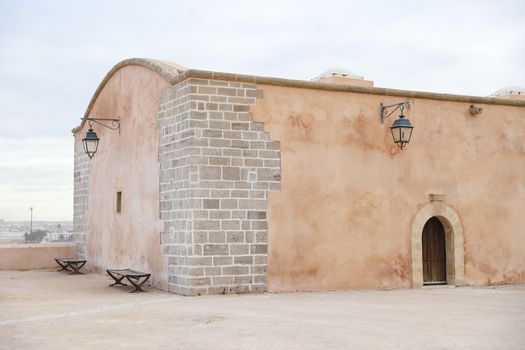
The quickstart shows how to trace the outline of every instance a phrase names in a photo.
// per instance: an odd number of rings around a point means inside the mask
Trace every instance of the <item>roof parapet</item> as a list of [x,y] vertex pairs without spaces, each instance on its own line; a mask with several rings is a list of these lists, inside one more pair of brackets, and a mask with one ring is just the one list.
[[82,121],[80,125],[71,130],[73,134],[78,131],[85,125],[85,118],[87,118],[98,96],[111,77],[120,69],[129,65],[139,65],[150,69],[156,72],[173,85],[190,78],[222,80],[266,85],[334,91],[390,96],[436,100],[443,101],[512,106],[525,107],[525,100],[521,100],[496,97],[486,97],[450,94],[416,91],[353,85],[324,82],[320,80],[316,81],[309,81],[250,75],[211,71],[192,69],[188,69],[175,63],[159,60],[140,58],[131,58],[123,61],[114,66],[106,75],[97,88],[87,108]]

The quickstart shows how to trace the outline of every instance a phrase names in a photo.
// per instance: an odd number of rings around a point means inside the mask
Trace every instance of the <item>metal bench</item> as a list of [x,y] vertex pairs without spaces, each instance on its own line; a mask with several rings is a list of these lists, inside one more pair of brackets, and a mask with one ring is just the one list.
[[127,286],[127,284],[121,282],[125,278],[136,288],[129,293],[140,292],[144,292],[144,290],[140,287],[150,278],[151,274],[129,269],[106,269],[107,274],[112,277],[115,282],[108,286],[123,285]]
[[68,271],[72,273],[70,274],[82,274],[79,270],[85,265],[87,261],[85,260],[78,259],[64,258],[55,258],[56,263],[62,268],[56,271]]

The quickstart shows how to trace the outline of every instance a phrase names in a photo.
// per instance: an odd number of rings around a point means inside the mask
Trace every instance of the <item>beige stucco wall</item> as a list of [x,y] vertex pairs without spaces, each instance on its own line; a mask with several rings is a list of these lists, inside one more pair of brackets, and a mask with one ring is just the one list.
[[[160,233],[162,226],[159,220],[159,176],[157,111],[160,95],[170,84],[158,74],[147,68],[135,65],[129,65],[117,71],[109,80],[96,99],[89,114],[90,117],[105,118],[120,118],[121,122],[120,133],[94,124],[94,129],[100,139],[98,152],[90,162],[90,175],[88,212],[86,226],[88,268],[103,270],[110,268],[131,268],[152,273],[151,284],[162,289],[167,289],[167,263],[160,244]],[[82,129],[75,134],[75,152],[82,150],[81,139],[85,136],[88,126],[87,122]],[[116,213],[116,191],[122,191],[122,213]]]
[[379,105],[401,102],[404,98],[343,92],[260,85],[265,95],[252,109],[255,121],[263,122],[272,139],[281,141],[282,191],[269,194],[269,290],[274,291],[350,289],[355,288],[395,288],[411,286],[411,228],[418,211],[429,203],[429,194],[444,194],[448,205],[458,213],[463,228],[464,242],[465,283],[474,285],[525,282],[525,185],[522,177],[525,172],[525,107],[482,105],[483,113],[473,118],[468,112],[470,104],[412,98],[410,109],[405,113],[415,126],[412,142],[401,152],[393,143],[389,129],[397,113],[382,126],[379,121]]
[[75,255],[75,243],[53,243],[49,244],[0,244],[0,270],[16,270],[20,271],[24,270],[57,268],[59,267],[54,259],[59,257],[64,258],[73,258]]

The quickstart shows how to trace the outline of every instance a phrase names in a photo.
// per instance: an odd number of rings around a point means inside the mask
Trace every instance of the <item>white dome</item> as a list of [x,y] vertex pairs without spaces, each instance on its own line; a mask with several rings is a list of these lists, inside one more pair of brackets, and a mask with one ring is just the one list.
[[489,96],[504,96],[514,94],[521,95],[525,95],[525,89],[521,87],[515,86],[507,86],[509,87],[505,87],[498,90],[491,95]]
[[317,77],[311,80],[318,80],[335,76],[340,77],[346,77],[354,79],[363,79],[363,77],[359,76],[354,73],[342,68],[333,68],[324,72]]

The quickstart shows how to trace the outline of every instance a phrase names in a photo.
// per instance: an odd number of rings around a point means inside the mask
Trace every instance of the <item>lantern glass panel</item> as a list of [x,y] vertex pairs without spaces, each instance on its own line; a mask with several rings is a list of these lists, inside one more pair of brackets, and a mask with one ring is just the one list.
[[395,143],[398,144],[396,143],[400,142],[401,138],[400,128],[398,127],[394,127],[396,128],[391,128],[392,135]]
[[98,144],[99,140],[97,139],[94,140],[86,139],[84,141],[84,148],[85,152],[89,154],[89,153],[93,154],[97,152]]
[[401,130],[399,131],[400,137],[400,141],[408,143],[410,140],[413,127],[401,127],[399,129]]
[[395,143],[402,149],[410,142],[411,136],[413,129],[413,127],[408,119],[407,119],[401,114],[397,120],[393,124],[391,128],[392,135]]

